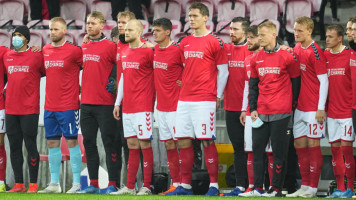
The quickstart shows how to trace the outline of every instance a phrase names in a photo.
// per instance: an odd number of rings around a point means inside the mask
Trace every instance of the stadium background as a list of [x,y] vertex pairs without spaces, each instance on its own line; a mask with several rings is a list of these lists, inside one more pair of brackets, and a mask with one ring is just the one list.
[[[253,24],[258,24],[266,19],[272,20],[276,24],[280,31],[280,35],[286,43],[293,33],[294,18],[301,16],[311,16],[316,23],[313,35],[313,39],[319,43],[322,48],[325,47],[325,42],[320,36],[320,11],[321,0],[288,0],[287,10],[285,6],[284,0],[201,0],[209,7],[210,13],[209,20],[207,24],[207,28],[212,31],[217,33],[226,43],[230,42],[229,35],[229,27],[223,28],[234,17],[238,16],[249,17]],[[26,25],[30,28],[31,34],[30,46],[34,45],[43,46],[50,42],[48,26],[48,20],[32,20],[30,16],[31,12],[29,4],[29,0],[0,0],[0,45],[10,47],[11,41],[11,34],[14,28],[18,25]],[[68,33],[66,36],[67,40],[77,45],[81,45],[85,31],[85,16],[91,11],[97,10],[103,12],[107,20],[103,32],[109,38],[111,29],[118,24],[111,18],[111,5],[109,1],[91,0],[60,0],[60,15],[66,19],[68,24]],[[186,14],[189,4],[194,0],[152,0],[149,9],[142,5],[142,11],[144,18],[140,20],[144,25],[144,36],[153,42],[152,34],[150,31],[152,21],[160,17],[166,17],[172,20],[173,26],[171,38],[175,40],[185,35],[190,33],[188,19]],[[154,172],[168,172],[167,160],[165,151],[164,144],[159,141],[157,124],[155,125],[153,147],[154,145]],[[348,18],[355,14],[356,0],[340,0],[337,2],[339,23],[345,27]],[[45,142],[43,123],[43,114],[45,83],[45,78],[41,79],[41,111],[37,141],[40,154],[49,154]],[[333,179],[333,174],[331,164],[331,155],[328,142],[325,138],[322,142],[322,149],[324,157],[324,161],[323,170],[321,176],[321,180],[328,180]],[[225,114],[222,108],[222,104],[217,113],[217,143],[230,143],[226,132],[225,119]],[[45,187],[49,180],[48,162],[41,162],[38,181],[39,187]],[[331,14],[330,3],[328,3],[325,10],[324,23],[326,25],[336,22],[332,18]],[[106,168],[104,152],[100,136],[99,134],[98,141],[101,167]],[[7,182],[11,187],[14,181],[12,170],[10,161],[8,162],[7,169]],[[29,183],[27,165],[24,169],[25,182]],[[329,183],[321,181],[320,187],[325,188]],[[71,181],[70,176],[67,176],[66,185],[70,185]],[[66,166],[68,174],[70,174],[70,165],[67,161]],[[6,147],[9,158],[9,149],[7,144]],[[84,162],[82,169],[87,165]],[[24,156],[27,156],[25,148]],[[346,37],[344,43],[347,45]],[[139,173],[138,177],[143,176]]]

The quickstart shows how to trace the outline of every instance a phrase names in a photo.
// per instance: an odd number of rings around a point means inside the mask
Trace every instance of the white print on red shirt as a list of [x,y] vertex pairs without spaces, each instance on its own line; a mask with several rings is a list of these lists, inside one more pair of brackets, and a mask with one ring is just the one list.
[[99,62],[100,58],[100,56],[99,55],[85,54],[83,56],[83,62],[88,61],[92,61]]
[[244,61],[233,61],[229,60],[229,67],[239,67],[244,68]]
[[280,67],[263,67],[258,69],[259,73],[260,76],[264,76],[266,74],[280,74]]
[[135,69],[139,69],[140,63],[138,62],[122,62],[122,65],[123,69],[130,68]]
[[304,64],[300,64],[300,68],[302,71],[306,71],[306,65]]
[[203,59],[204,53],[205,52],[191,51],[184,51],[184,55],[185,59],[192,58],[198,58]]
[[64,61],[62,60],[58,60],[60,61],[45,61],[45,67],[46,69],[50,67],[64,67]]
[[29,72],[29,66],[9,66],[8,69],[8,73],[11,74],[15,72]]
[[158,62],[159,61],[154,61],[154,69],[157,69],[155,68],[159,69],[158,68],[161,69],[167,70],[168,66],[168,63]]
[[350,66],[356,67],[356,60],[354,60],[350,59]]
[[327,69],[328,78],[329,77],[335,75],[345,75],[345,68],[336,68],[334,69]]

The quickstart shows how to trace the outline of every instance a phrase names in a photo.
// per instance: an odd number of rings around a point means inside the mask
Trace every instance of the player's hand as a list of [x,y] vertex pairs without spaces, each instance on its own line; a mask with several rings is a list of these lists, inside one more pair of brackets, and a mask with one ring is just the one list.
[[240,123],[244,126],[245,126],[246,116],[246,112],[241,112],[240,119]]
[[317,110],[316,115],[315,117],[318,122],[319,123],[323,123],[324,122],[326,118],[325,115],[325,111],[323,110]]
[[143,48],[154,48],[154,45],[153,44],[149,42],[145,42],[142,47]]
[[120,106],[115,106],[113,111],[113,115],[116,120],[120,120],[121,119],[120,116]]
[[111,93],[115,95],[116,95],[117,84],[116,80],[112,77],[109,77],[108,82],[106,85],[106,90]]
[[85,34],[85,35],[83,39],[83,43],[88,43],[89,42],[89,38],[88,34]]
[[181,80],[177,80],[176,82],[179,87],[181,87],[182,83],[182,81]]
[[37,45],[33,46],[32,45],[31,50],[33,52],[41,52],[42,51],[40,46],[35,46]]
[[253,123],[258,117],[258,112],[256,110],[251,113],[251,119]]
[[216,109],[217,111],[220,106],[220,98],[217,97],[216,104]]
[[293,51],[293,48],[289,47],[291,46],[286,45],[282,45],[279,47],[283,50],[286,50]]

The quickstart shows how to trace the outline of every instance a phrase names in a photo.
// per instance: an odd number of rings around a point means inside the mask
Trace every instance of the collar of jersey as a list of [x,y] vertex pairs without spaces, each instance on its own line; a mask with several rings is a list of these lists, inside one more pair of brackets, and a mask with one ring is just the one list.
[[20,53],[28,51],[30,49],[29,45],[28,48],[26,50],[22,51],[16,51],[16,48],[15,50],[14,48],[15,52]]
[[171,41],[168,46],[165,47],[161,47],[159,46],[160,49],[165,49],[171,46],[174,41]]
[[277,42],[276,45],[274,49],[270,50],[268,50],[264,49],[265,52],[268,53],[273,53],[279,51],[280,47],[280,46]]
[[332,52],[332,49],[330,49],[330,53],[333,54],[338,54],[342,52],[343,52],[343,51],[346,47],[344,44],[342,49],[343,50],[341,50],[338,52]]
[[208,34],[197,36],[193,34],[195,33],[191,34],[193,37],[204,37],[210,34],[211,32],[206,33]]
[[89,40],[95,42],[100,41],[104,39],[106,39],[105,35],[102,33],[101,37],[100,37],[96,39],[91,39]]
[[54,45],[53,41],[52,43],[52,46],[55,47],[60,47],[64,46],[67,41],[66,40],[63,44],[59,45]]
[[313,39],[312,41],[307,47],[303,47],[301,44],[301,48],[306,49],[310,47],[315,41]]
[[236,44],[232,44],[235,46],[243,46],[247,43],[247,39],[246,38],[243,42]]

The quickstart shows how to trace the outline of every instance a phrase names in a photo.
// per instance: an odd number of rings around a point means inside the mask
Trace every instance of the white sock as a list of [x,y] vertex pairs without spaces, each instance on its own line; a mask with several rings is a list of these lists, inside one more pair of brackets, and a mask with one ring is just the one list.
[[192,189],[192,186],[189,184],[181,183],[181,185],[184,189],[188,189],[188,190]]
[[215,187],[215,188],[219,189],[218,183],[210,183],[209,188],[211,187]]
[[249,188],[253,188],[255,186],[253,184],[249,184]]
[[174,188],[175,187],[178,187],[179,185],[179,183],[173,183]]
[[301,189],[305,190],[309,189],[309,186],[303,185],[301,185]]

